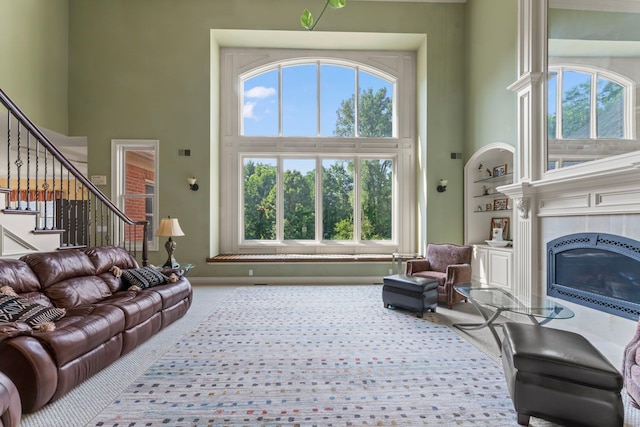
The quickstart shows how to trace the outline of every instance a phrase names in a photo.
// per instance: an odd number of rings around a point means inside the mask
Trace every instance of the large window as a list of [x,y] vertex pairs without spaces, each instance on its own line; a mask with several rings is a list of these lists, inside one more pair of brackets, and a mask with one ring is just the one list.
[[[224,252],[318,252],[353,253],[388,252],[411,244],[398,230],[412,217],[398,207],[413,208],[406,188],[412,189],[415,176],[413,131],[406,125],[413,125],[415,108],[413,73],[406,59],[414,56],[406,53],[383,53],[392,61],[380,61],[380,54],[341,52],[321,53],[275,50],[266,55],[251,50],[229,49],[224,51],[223,60],[237,67],[221,67],[234,72],[223,76],[223,101],[238,108],[223,108],[221,179],[223,209],[221,247]],[[253,55],[261,58],[245,69],[239,64]],[[379,66],[391,62],[392,67]]]
[[627,79],[606,71],[584,66],[578,67],[550,67],[548,83],[548,109],[547,124],[549,147],[549,158],[548,169],[578,164],[609,155],[620,145],[617,141],[634,138],[634,128],[632,95],[633,83]]

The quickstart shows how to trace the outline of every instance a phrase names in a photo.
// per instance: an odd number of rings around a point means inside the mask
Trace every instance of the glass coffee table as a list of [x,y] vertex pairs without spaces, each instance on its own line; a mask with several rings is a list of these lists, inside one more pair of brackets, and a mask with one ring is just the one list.
[[[574,312],[568,308],[544,296],[532,296],[530,302],[524,302],[519,300],[513,295],[504,289],[496,287],[484,287],[467,283],[454,286],[455,291],[467,298],[484,318],[484,323],[457,323],[452,326],[462,330],[473,330],[488,327],[492,333],[499,347],[501,347],[501,341],[494,327],[502,325],[495,322],[502,312],[510,312],[527,316],[534,325],[543,325],[554,319],[568,319],[574,317]],[[487,307],[495,311],[491,317],[487,314],[483,307]]]

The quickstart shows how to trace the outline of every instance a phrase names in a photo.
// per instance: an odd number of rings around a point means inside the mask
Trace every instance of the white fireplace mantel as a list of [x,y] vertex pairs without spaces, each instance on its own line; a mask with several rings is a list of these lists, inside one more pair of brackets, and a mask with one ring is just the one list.
[[516,207],[523,207],[527,210],[519,209],[521,216],[532,214],[540,217],[553,216],[588,215],[621,214],[640,213],[640,152],[612,157],[580,165],[547,172],[542,180],[531,182],[522,182],[500,187],[498,190],[513,199]]

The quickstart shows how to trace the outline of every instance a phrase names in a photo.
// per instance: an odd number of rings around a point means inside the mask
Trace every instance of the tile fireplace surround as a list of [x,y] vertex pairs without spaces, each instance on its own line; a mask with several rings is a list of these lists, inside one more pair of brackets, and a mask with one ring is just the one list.
[[[519,208],[515,226],[522,230],[524,226],[539,231],[530,233],[531,262],[524,256],[514,256],[514,262],[530,262],[536,283],[531,283],[532,292],[546,294],[547,266],[547,242],[569,234],[590,232],[613,234],[640,241],[640,154],[634,154],[623,157],[591,162],[574,169],[568,168],[547,173],[544,179],[533,183],[517,184],[501,187],[513,199],[516,207],[525,199],[527,208]],[[617,367],[621,368],[624,347],[634,335],[637,321],[621,317],[563,300],[557,300],[577,313],[573,319],[552,322],[549,326],[579,333],[586,337]]]

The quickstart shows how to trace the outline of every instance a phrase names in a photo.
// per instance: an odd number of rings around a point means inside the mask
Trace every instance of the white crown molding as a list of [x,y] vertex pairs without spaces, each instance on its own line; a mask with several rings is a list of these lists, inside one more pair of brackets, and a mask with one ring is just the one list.
[[640,12],[640,0],[549,0],[549,7],[557,9],[585,10],[596,11],[621,12]]

